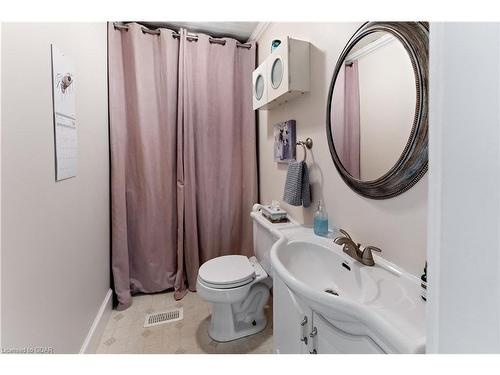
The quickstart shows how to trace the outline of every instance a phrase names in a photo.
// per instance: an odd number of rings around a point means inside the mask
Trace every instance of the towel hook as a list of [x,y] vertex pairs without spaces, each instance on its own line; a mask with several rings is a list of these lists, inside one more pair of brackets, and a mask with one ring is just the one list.
[[307,149],[312,149],[313,145],[313,142],[311,138],[309,137],[304,141],[299,141],[295,144],[297,145],[301,145],[303,148],[304,152],[304,156],[303,160],[305,163],[307,156]]

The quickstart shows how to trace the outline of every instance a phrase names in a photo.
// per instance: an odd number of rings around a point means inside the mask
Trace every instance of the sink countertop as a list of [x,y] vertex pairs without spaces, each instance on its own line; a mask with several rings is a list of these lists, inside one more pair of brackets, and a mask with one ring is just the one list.
[[[387,261],[381,256],[374,254],[375,266],[365,266],[343,253],[341,246],[333,243],[333,233],[326,237],[322,237],[315,235],[312,229],[304,226],[298,226],[277,229],[280,239],[276,242],[271,251],[271,262],[274,270],[291,290],[299,294],[311,302],[314,309],[339,328],[343,329],[352,334],[363,334],[363,330],[349,322],[347,317],[352,317],[368,330],[372,338],[389,352],[416,353],[425,353],[425,302],[421,298],[420,280],[397,266]],[[279,260],[278,251],[287,251],[286,246],[311,246],[306,251],[314,252],[314,246],[320,246],[322,251],[330,251],[337,257],[370,280],[370,288],[363,286],[364,295],[355,297],[342,293],[338,296],[330,295],[324,292],[320,282],[315,281],[314,287],[306,283],[300,277],[291,273]],[[304,277],[314,278],[306,275],[308,270],[304,270]],[[321,272],[315,268],[311,274]],[[366,293],[369,288],[372,293]],[[337,271],[333,268],[332,274]]]

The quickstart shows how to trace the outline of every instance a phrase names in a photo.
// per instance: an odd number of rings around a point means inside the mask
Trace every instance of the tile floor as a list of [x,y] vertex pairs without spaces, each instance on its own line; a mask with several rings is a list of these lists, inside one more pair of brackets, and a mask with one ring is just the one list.
[[[125,354],[154,353],[177,354],[217,354],[263,354],[272,353],[272,300],[271,297],[266,308],[268,323],[264,331],[252,336],[225,343],[219,343],[210,339],[207,332],[210,321],[210,304],[199,298],[197,294],[190,292],[180,301],[175,301],[172,292],[149,295],[139,295],[133,297],[133,305],[125,311],[119,311],[113,310],[106,327],[96,352],[100,354],[104,353]],[[184,320],[177,321],[147,328],[143,327],[146,314],[170,309],[183,306]]]

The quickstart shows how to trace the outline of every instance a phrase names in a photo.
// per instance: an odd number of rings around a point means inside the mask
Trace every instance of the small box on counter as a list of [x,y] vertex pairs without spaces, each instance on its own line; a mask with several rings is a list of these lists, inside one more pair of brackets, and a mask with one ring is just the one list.
[[287,214],[287,212],[282,209],[278,206],[268,205],[263,205],[262,208],[262,214],[265,218],[274,223],[283,222],[284,222],[288,221]]

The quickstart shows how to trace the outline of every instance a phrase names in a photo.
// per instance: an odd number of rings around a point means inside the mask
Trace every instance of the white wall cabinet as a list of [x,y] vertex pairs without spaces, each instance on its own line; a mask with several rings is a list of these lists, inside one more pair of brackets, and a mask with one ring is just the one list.
[[350,334],[340,329],[322,316],[314,311],[288,288],[278,275],[274,274],[273,279],[273,332],[274,352],[280,354],[381,354],[385,352],[368,336]]
[[253,109],[271,109],[283,104],[296,97],[301,95],[310,90],[310,43],[305,41],[295,39],[287,37],[265,60],[253,73]]

